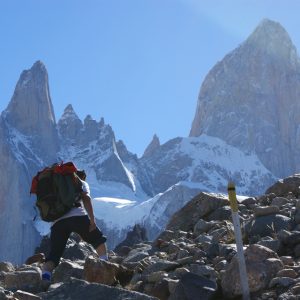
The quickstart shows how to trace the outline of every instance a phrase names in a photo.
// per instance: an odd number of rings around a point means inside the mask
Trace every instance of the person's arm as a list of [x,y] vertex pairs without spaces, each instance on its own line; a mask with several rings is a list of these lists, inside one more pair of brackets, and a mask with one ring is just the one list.
[[83,192],[82,194],[82,198],[84,207],[86,210],[88,214],[90,220],[90,224],[89,231],[93,231],[96,227],[96,224],[93,210],[92,203],[90,196],[87,193]]

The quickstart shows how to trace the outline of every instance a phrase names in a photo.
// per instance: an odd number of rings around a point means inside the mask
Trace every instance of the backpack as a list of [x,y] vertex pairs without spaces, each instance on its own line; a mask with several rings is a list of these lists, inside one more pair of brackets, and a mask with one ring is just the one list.
[[61,217],[72,208],[80,205],[79,201],[81,200],[82,186],[82,182],[76,174],[77,169],[72,162],[57,164],[45,168],[33,177],[30,192],[32,194],[36,194],[36,205],[39,210],[42,221],[52,222]]

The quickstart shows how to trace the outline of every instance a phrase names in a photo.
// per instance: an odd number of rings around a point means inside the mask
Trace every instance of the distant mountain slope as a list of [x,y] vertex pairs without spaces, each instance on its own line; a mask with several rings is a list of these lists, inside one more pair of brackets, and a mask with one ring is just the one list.
[[[217,138],[201,135],[202,136],[187,138],[177,138],[169,141],[156,149],[150,157],[145,157],[141,159],[141,171],[147,174],[148,183],[141,181],[144,190],[154,195],[165,190],[180,181],[188,181],[201,183],[205,190],[215,192],[226,192],[228,181],[235,181],[240,194],[258,195],[264,191],[265,187],[273,183],[276,179],[269,170],[266,169],[255,154],[247,154]],[[154,189],[149,191],[149,186]]]

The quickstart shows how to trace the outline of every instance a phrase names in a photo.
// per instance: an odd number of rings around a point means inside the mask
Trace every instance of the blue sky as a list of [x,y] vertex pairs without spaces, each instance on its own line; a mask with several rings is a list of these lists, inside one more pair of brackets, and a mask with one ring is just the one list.
[[35,61],[42,60],[48,69],[51,96],[57,121],[67,104],[71,103],[81,120],[88,114],[98,121],[102,116],[113,128],[117,139],[122,139],[130,151],[141,155],[155,132],[163,143],[176,136],[188,136],[196,108],[198,94],[202,81],[211,68],[229,52],[245,40],[263,18],[268,18],[280,22],[288,32],[297,48],[300,50],[299,19],[300,1],[294,0],[253,0],[249,1],[237,0],[219,1],[213,0],[89,0],[0,0],[0,111],[4,110],[10,100],[21,71],[30,68]]

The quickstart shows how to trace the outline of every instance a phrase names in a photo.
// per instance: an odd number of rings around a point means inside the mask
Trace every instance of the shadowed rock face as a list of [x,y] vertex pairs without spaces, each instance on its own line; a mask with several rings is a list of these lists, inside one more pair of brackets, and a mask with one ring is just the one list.
[[0,166],[2,171],[6,171],[0,183],[0,238],[1,242],[0,253],[0,257],[16,262],[23,262],[29,253],[33,253],[34,248],[39,241],[40,237],[32,221],[35,215],[34,206],[34,199],[30,197],[29,190],[32,176],[41,168],[43,164],[52,163],[56,160],[56,153],[58,149],[58,139],[54,115],[50,96],[49,92],[47,71],[41,62],[36,62],[30,70],[27,70],[22,73],[18,82],[13,96],[7,108],[2,114],[0,118]]
[[[36,244],[39,242],[40,238],[31,221],[34,215],[33,202],[29,195],[29,190],[26,184],[30,180],[27,168],[16,161],[15,156],[15,148],[10,148],[7,142],[8,137],[5,128],[0,117],[0,168],[5,174],[0,182],[0,239],[1,243],[0,252],[0,258],[15,262],[17,257],[19,261],[24,261],[28,253],[32,253]],[[28,168],[37,166],[32,163],[28,163]]]
[[300,65],[296,50],[286,31],[280,24],[265,19],[241,46],[230,53],[210,71],[204,81],[200,91],[195,117],[193,121],[190,136],[198,136],[204,133],[209,135],[218,137],[230,144],[243,150],[255,152],[267,168],[277,176],[282,177],[295,173],[300,166],[300,101]]

